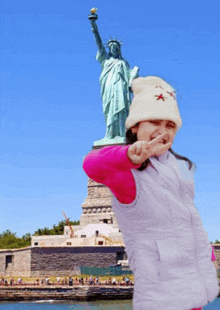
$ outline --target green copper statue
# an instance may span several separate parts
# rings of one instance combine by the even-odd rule
[[[89,17],[94,35],[98,51],[96,58],[100,63],[102,70],[99,81],[100,81],[102,102],[106,125],[106,133],[104,139],[94,142],[94,145],[100,145],[120,143],[125,143],[125,121],[128,115],[131,101],[131,81],[138,76],[138,67],[135,66],[132,70],[127,61],[122,57],[121,50],[121,43],[115,39],[110,39],[107,44],[110,52],[107,52],[102,42],[96,22],[98,18],[96,11],[98,9],[92,8]]]

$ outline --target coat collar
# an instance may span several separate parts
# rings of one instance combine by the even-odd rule
[[[169,157],[170,152],[168,151],[165,152],[165,153],[159,156],[155,157],[150,157],[150,159],[153,163],[156,159],[157,160],[161,163],[164,164]]]

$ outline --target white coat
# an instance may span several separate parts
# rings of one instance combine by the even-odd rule
[[[150,158],[152,165],[143,171],[132,170],[136,186],[136,199],[130,204],[121,204],[113,194],[112,206],[120,228],[122,232],[130,265],[134,273],[135,279],[133,306],[133,310],[188,310],[201,307],[214,300],[219,293],[219,289],[215,267],[211,261],[211,255],[212,249],[206,232],[204,228],[198,211],[193,203],[194,191],[193,171],[188,169],[187,161],[177,159],[168,151],[157,159]]]

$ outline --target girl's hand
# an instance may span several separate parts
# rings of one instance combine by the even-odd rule
[[[141,141],[137,141],[128,148],[127,155],[132,162],[137,165],[142,163],[147,159],[152,156],[158,156],[163,154],[171,147],[171,143],[168,143],[164,144],[160,142],[163,141],[163,137],[167,134],[165,133],[156,138],[149,142]]]

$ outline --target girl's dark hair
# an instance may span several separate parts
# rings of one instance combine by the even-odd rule
[[[126,145],[132,144],[136,142],[137,140],[137,134],[135,133],[133,134],[130,128],[126,133]],[[194,163],[191,160],[184,156],[178,154],[172,150],[172,148],[169,149],[169,150],[176,158],[180,160],[184,160],[188,163],[189,167],[189,171],[194,165],[196,167]],[[137,167],[137,170],[142,171],[147,168],[150,164],[150,160],[148,157],[147,161],[146,159],[138,169]]]

